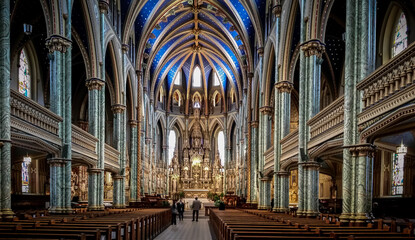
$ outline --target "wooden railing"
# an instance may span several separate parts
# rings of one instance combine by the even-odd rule
[[[412,43],[409,47],[390,60],[390,61],[379,68],[357,85],[357,89],[363,92],[363,110],[361,114],[359,114],[359,124],[367,121],[383,114],[410,101],[415,99],[415,76],[414,72],[415,68],[415,43]]]
[[[280,141],[282,147],[282,151],[281,160],[279,161],[283,161],[295,156],[298,154],[298,129],[296,130],[291,132],[285,137]]]
[[[58,136],[59,134],[59,123],[63,121],[61,117],[34,101],[27,97],[13,90],[10,90],[11,97],[10,101],[11,109],[11,116],[15,117],[39,128],[51,134]]]
[[[308,144],[308,148],[311,148],[332,138],[343,133],[344,111],[344,97],[342,96],[333,102],[313,117],[307,123],[310,127],[310,141]]]

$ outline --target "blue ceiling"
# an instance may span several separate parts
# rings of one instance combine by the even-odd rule
[[[242,75],[242,65],[246,64],[245,55],[250,53],[245,51],[248,44],[253,50],[255,34],[254,24],[241,0],[197,0],[173,1],[147,0],[141,3],[129,0],[124,0],[122,4],[122,19],[125,19],[130,3],[141,7],[134,23],[134,31],[136,36],[137,46],[146,46],[138,50],[138,56],[144,56],[142,61],[150,80],[157,85],[162,84],[167,88],[171,88],[174,77],[179,70],[183,71],[187,84],[192,66],[200,65],[198,56],[202,58],[206,79],[210,79],[210,75],[216,70],[221,81],[223,89],[227,88],[226,84],[229,80],[237,90],[243,87],[237,85],[241,83]],[[265,16],[265,0],[255,0],[256,9],[251,9],[251,15],[252,11],[259,16]],[[198,11],[193,10],[197,4]],[[201,31],[192,32],[197,29]]]

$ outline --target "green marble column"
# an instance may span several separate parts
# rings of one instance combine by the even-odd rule
[[[293,83],[286,81],[280,81],[275,84],[275,106],[274,139],[274,203],[274,207],[273,211],[280,212],[285,212],[288,208],[288,201],[284,200],[288,197],[288,189],[285,188],[283,181],[285,181],[285,175],[279,174],[280,170],[281,147],[280,140],[288,134],[290,129],[290,116],[291,96],[291,92],[293,88]]]
[[[102,111],[104,111],[100,102],[102,98],[102,94],[105,90],[103,89],[105,83],[103,80],[96,78],[91,78],[86,81],[86,85],[88,89],[88,101],[89,133],[98,138],[99,140],[97,144],[97,153],[98,157],[96,165],[91,169],[96,169],[89,172],[89,181],[93,181],[91,185],[88,181],[89,186],[93,185],[93,187],[88,189],[88,208],[92,210],[102,210],[104,206],[99,204],[104,200],[100,201],[101,196],[102,193],[99,186],[101,182],[101,175],[103,175],[104,162],[103,155],[101,140],[101,133],[100,129],[101,125],[101,119],[103,115]],[[103,200],[103,194],[102,197]]]
[[[120,152],[119,159],[119,165],[120,167],[119,171],[114,178],[114,187],[116,183],[118,186],[113,188],[113,194],[114,198],[113,201],[114,207],[119,208],[125,208],[125,186],[124,182],[125,174],[125,164],[126,160],[125,153],[126,146],[125,145],[125,134],[126,128],[125,130],[126,125],[125,120],[125,106],[121,104],[116,104],[112,106],[114,126],[113,137],[113,146]]]
[[[251,146],[251,177],[250,182],[251,186],[250,191],[251,189],[251,203],[253,204],[257,204],[258,202],[257,190],[258,188],[257,184],[258,182],[258,132],[258,128],[259,124],[258,121],[252,121],[251,124],[252,139]]]
[[[0,61],[0,117],[1,121],[0,128],[0,169],[1,173],[0,178],[0,183],[1,187],[0,192],[0,218],[11,219],[14,214],[11,209],[11,144],[10,121],[10,1],[3,1],[0,5]]]
[[[50,60],[50,91],[51,99],[55,99],[51,103],[51,110],[55,113],[63,118],[63,122],[59,124],[59,135],[62,141],[62,146],[59,158],[63,159],[58,168],[55,164],[50,166],[51,171],[58,171],[61,177],[57,178],[51,178],[51,185],[58,186],[60,187],[53,192],[60,195],[58,196],[51,193],[50,198],[52,199],[59,198],[59,201],[51,201],[51,213],[71,213],[71,170],[72,148],[72,99],[71,101],[72,93],[71,91],[72,87],[72,74],[71,39],[70,41],[71,35],[67,33],[66,37],[58,35],[51,35],[46,41],[46,46],[52,56]],[[70,27],[70,23],[66,23]]]
[[[130,202],[137,202],[138,182],[137,183],[138,175],[138,168],[137,161],[138,155],[137,151],[138,147],[138,134],[137,121],[135,120],[131,120],[129,121],[130,127],[130,177]]]
[[[346,1],[346,44],[345,65],[344,111],[344,130],[343,145],[348,148],[360,144],[357,117],[361,110],[361,100],[356,88],[357,83],[363,79],[374,70],[375,61],[376,11],[376,1],[372,0],[367,1],[355,0]],[[346,147],[343,151],[342,196],[343,194],[342,209],[342,214],[340,218],[342,224],[346,224],[351,221],[356,221],[361,222],[362,213],[362,209],[366,208],[366,215],[370,214],[368,206],[371,202],[356,201],[359,196],[358,192],[362,190],[358,184],[361,172],[368,169],[372,169],[373,166],[370,160],[365,166],[362,166],[362,160],[353,156]],[[372,180],[371,174],[369,174],[368,179]]]
[[[254,178],[254,170],[252,167],[252,127],[251,123],[252,119],[252,107],[251,103],[252,101],[252,83],[253,73],[249,72],[247,74],[248,81],[247,96],[247,100],[246,104],[247,108],[247,117],[246,121],[247,127],[247,150],[246,154],[247,164],[247,203],[252,203],[252,189],[254,185],[253,186],[252,181]]]

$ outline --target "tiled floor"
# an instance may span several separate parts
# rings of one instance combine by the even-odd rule
[[[204,217],[204,211],[200,211],[199,220],[197,223],[192,221],[191,210],[185,212],[183,221],[179,221],[177,217],[177,225],[172,225],[168,227],[165,231],[155,238],[155,240],[212,240],[208,222],[208,217]]]

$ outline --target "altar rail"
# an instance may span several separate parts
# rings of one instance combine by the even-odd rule
[[[359,114],[359,124],[370,120],[394,109],[406,103],[415,99],[415,76],[414,72],[415,68],[415,43],[412,43],[409,47],[393,58],[387,63],[380,67],[357,85],[357,89],[363,93],[363,110],[361,114]]]
[[[308,149],[313,147],[329,140],[337,136],[342,134],[344,130],[343,123],[344,125],[344,97],[342,96],[336,100],[326,107],[307,122],[310,127],[310,141],[308,144]]]

